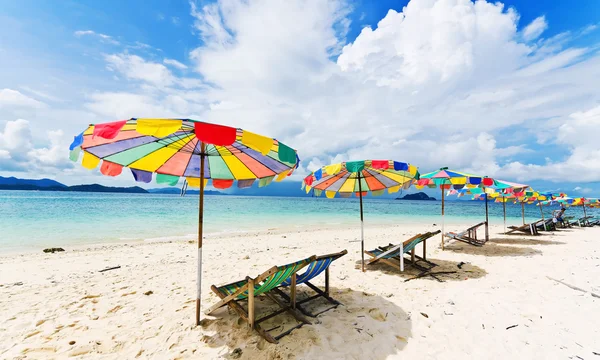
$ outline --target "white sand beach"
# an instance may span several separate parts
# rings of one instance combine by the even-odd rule
[[[566,359],[570,358],[593,359],[600,353],[600,299],[553,281],[549,277],[600,294],[600,228],[570,229],[537,237],[497,235],[503,228],[491,226],[491,241],[481,248],[454,242],[441,252],[438,236],[427,243],[428,259],[440,265],[432,271],[453,271],[457,273],[438,275],[444,282],[428,277],[405,281],[418,273],[409,268],[402,274],[384,264],[369,266],[364,274],[358,268],[361,243],[353,242],[360,234],[358,228],[336,229],[310,229],[293,233],[275,230],[222,237],[207,237],[204,248],[203,309],[207,308],[218,300],[209,287],[256,275],[275,265],[280,265],[306,257],[348,249],[349,253],[331,265],[331,294],[344,305],[313,318],[312,323],[294,331],[276,344],[266,343],[231,311],[223,307],[212,316],[203,316],[202,326],[194,326],[196,259],[195,242],[149,243],[90,246],[53,254],[42,253],[0,256],[0,359],[59,359],[66,358],[95,359],[220,359],[507,359]],[[434,229],[431,224],[366,229],[366,249],[371,248]],[[284,315],[268,321],[264,328],[291,324],[291,319]],[[256,302],[261,310],[271,305],[268,299]],[[114,265],[121,268],[101,273],[97,271]],[[304,296],[305,288],[299,285],[300,299]],[[445,230],[460,230],[460,226],[450,226]]]

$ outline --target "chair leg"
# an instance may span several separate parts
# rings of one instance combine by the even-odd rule
[[[252,279],[248,281],[249,285],[248,290],[248,314],[249,318],[248,320],[250,328],[254,329],[255,321],[255,308],[254,287],[254,280]]]
[[[297,278],[296,277],[296,273],[294,273],[291,277],[290,291],[291,291],[290,301],[290,305],[292,309],[296,309],[296,282]]]
[[[326,296],[329,296],[329,266],[328,266],[325,271],[325,290],[324,292]]]

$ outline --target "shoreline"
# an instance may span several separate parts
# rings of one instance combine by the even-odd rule
[[[71,243],[67,242],[56,242],[45,245],[30,245],[19,247],[0,247],[0,257],[7,256],[15,256],[40,252],[45,248],[60,247],[65,249],[78,250],[104,246],[152,243],[184,242],[192,239],[197,242],[197,234],[191,233],[184,235],[165,235],[147,238],[131,238],[109,239],[104,241],[87,243],[79,242]],[[268,227],[204,232],[204,239],[216,239],[243,236],[249,234],[268,234],[274,231],[278,234],[293,233],[300,231],[314,231],[344,229],[354,229],[360,236],[360,222],[357,215],[357,219],[349,222],[342,221],[338,222],[332,221],[328,224],[286,224],[280,227]],[[427,227],[434,226],[441,228],[441,216],[430,215],[422,216],[413,215],[409,217],[399,217],[395,222],[390,219],[365,219],[365,237],[368,238],[368,230],[394,226],[411,228],[415,226]],[[445,221],[446,231],[451,231],[450,227],[455,227],[457,231],[462,227],[467,227],[484,220],[484,217],[460,217],[456,215],[447,215]],[[490,217],[490,228],[494,226],[503,227],[503,218]],[[513,217],[507,219],[507,225],[521,225],[521,218]]]

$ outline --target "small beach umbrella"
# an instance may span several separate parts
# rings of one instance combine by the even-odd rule
[[[364,273],[364,232],[363,209],[363,196],[370,192],[375,196],[382,195],[387,188],[388,193],[393,193],[409,187],[418,176],[418,172],[416,167],[407,163],[388,160],[363,160],[359,161],[352,161],[325,166],[313,172],[304,179],[302,186],[308,194],[312,188],[314,196],[325,194],[327,198],[333,198],[337,193],[341,197],[349,197],[354,193],[360,200],[361,238],[361,249],[362,269]]]
[[[221,189],[230,188],[236,180],[239,188],[250,187],[257,179],[259,187],[267,185],[274,179],[279,181],[292,173],[299,161],[295,150],[274,139],[236,128],[187,119],[132,119],[92,125],[75,137],[70,147],[70,160],[77,161],[83,151],[81,165],[88,169],[93,169],[100,165],[100,173],[109,176],[118,176],[127,166],[136,182],[151,183],[154,173],[156,183],[175,186],[182,177],[187,181],[188,186],[200,188],[199,196],[197,292],[196,309],[196,325],[200,321],[204,189],[210,179],[214,188]]]
[[[444,237],[445,233],[444,229],[445,219],[445,190],[457,189],[483,187],[493,185],[493,179],[465,173],[460,171],[450,170],[446,167],[443,167],[436,171],[421,175],[420,178],[417,182],[416,187],[420,189],[426,186],[430,188],[440,187],[442,198],[441,204],[442,222],[442,228],[441,239],[442,251],[444,248]],[[488,237],[487,212],[486,215],[486,225],[485,229],[487,241]],[[487,196],[486,198],[486,206],[487,204]]]

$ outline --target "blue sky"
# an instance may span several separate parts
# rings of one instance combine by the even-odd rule
[[[600,125],[600,94],[592,79],[600,73],[599,1],[504,1],[504,9],[484,1],[448,0],[376,1],[306,0],[242,2],[237,0],[207,1],[39,1],[4,2],[0,12],[1,23],[0,49],[0,174],[27,177],[49,176],[67,183],[98,182],[109,184],[131,184],[129,178],[107,179],[69,163],[61,149],[88,123],[105,122],[124,117],[159,116],[186,116],[238,126],[283,139],[297,148],[303,159],[300,175],[330,162],[361,158],[390,158],[414,163],[424,171],[446,166],[534,184],[538,187],[577,191],[589,196],[600,190],[600,159],[592,132]]]

